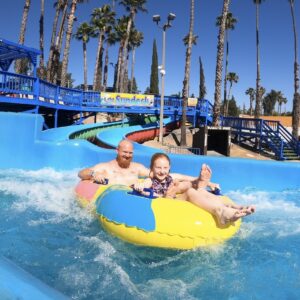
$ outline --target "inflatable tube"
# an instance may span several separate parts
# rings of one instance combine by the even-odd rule
[[[164,198],[159,198],[151,199],[138,195],[132,194],[132,190],[125,186],[119,185],[103,186],[87,181],[81,181],[76,188],[77,197],[83,206],[91,205],[104,228],[110,233],[128,242],[139,245],[164,248],[183,249],[189,249],[222,243],[233,236],[238,230],[242,220],[227,225],[223,227],[219,227],[214,217],[209,213],[199,208],[187,201]],[[219,196],[224,198],[225,201],[232,202],[227,196]]]

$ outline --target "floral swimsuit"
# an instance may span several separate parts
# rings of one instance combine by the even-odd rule
[[[166,193],[169,187],[173,181],[173,179],[169,174],[163,182],[162,182],[156,179],[157,178],[152,178],[152,188],[154,193],[160,196],[164,196]]]

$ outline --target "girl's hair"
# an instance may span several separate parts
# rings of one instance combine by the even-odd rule
[[[152,170],[154,165],[155,161],[160,158],[165,158],[169,163],[170,165],[170,158],[164,153],[156,153],[152,156],[150,166],[150,170]]]

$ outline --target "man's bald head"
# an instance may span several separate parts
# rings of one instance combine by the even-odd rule
[[[118,145],[117,148],[117,149],[124,148],[124,147],[127,148],[131,148],[133,151],[133,145],[131,141],[127,140],[123,139],[125,140],[121,140]]]
[[[133,154],[133,143],[127,140],[123,140],[118,144],[117,151],[117,161],[120,167],[124,168],[128,168],[129,167],[132,160]]]

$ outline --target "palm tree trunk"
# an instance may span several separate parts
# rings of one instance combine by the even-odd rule
[[[19,44],[23,45],[25,40],[25,36],[27,21],[30,7],[31,3],[31,0],[25,0],[25,2],[23,10],[22,20],[21,24],[19,40]],[[20,74],[21,64],[20,60],[17,60],[15,64],[15,72]]]
[[[261,114],[261,102],[260,83],[260,56],[259,37],[259,4],[260,3],[256,2],[256,55],[257,69],[256,88],[256,99],[255,114],[255,118],[259,118]]]
[[[292,123],[292,133],[295,138],[298,139],[299,134],[300,120],[300,96],[298,91],[299,89],[299,73],[298,54],[297,39],[296,24],[294,12],[294,0],[290,0],[290,5],[293,24],[294,42],[294,91],[293,102]]]
[[[226,109],[228,109],[228,102],[230,99],[232,86],[232,82],[230,82],[228,94],[228,100],[226,105],[227,105]]]
[[[100,60],[102,48],[103,40],[103,33],[102,30],[99,34],[98,45],[97,49],[97,53],[95,67],[94,74],[93,85],[93,89],[94,91],[98,91],[100,90],[99,73]]]
[[[87,91],[87,57],[86,42],[83,42],[83,48],[84,64],[84,91]]]
[[[41,53],[39,61],[40,72],[40,76],[43,80],[45,75],[44,73],[45,69],[44,68],[44,0],[41,0],[41,13],[39,22],[40,34],[40,49]]]
[[[217,61],[216,66],[215,85],[214,102],[213,113],[213,126],[219,126],[220,109],[221,103],[221,90],[222,74],[222,70],[224,50],[224,41],[226,22],[227,15],[229,8],[230,0],[224,0],[223,3],[222,18],[222,22],[220,27],[219,28],[218,42],[217,51]]]
[[[58,34],[56,38],[54,49],[53,57],[53,61],[51,67],[52,67],[50,71],[51,77],[51,82],[55,83],[56,85],[59,69],[60,55],[62,47],[63,37],[64,30],[66,18],[67,18],[67,10],[68,6],[67,3],[69,2],[66,2],[63,12],[60,26]]]
[[[129,57],[129,52],[127,52],[127,55],[124,67],[125,73],[124,71],[123,84],[123,91],[124,93],[128,93],[128,73]]]
[[[105,61],[104,68],[103,85],[103,91],[106,91],[107,86],[108,72],[109,56],[108,47],[109,49],[109,45],[107,42],[105,52]]]
[[[188,98],[189,94],[190,69],[191,60],[192,46],[193,33],[194,21],[194,0],[191,0],[190,5],[191,5],[190,10],[190,18],[189,35],[188,44],[186,52],[185,73],[183,83],[183,88],[182,92],[183,100],[182,113],[181,134],[181,139],[180,144],[181,146],[185,146],[187,145],[186,136],[186,125],[187,117],[186,115]]]
[[[121,64],[123,48],[122,42],[121,41],[118,53],[117,71],[116,82],[115,90],[116,92],[120,92],[120,78]]]
[[[130,15],[130,17],[127,24],[127,28],[126,35],[123,47],[123,57],[121,63],[120,75],[120,79],[119,88],[120,92],[123,92],[124,88],[124,81],[125,67],[128,51],[128,45],[130,33],[133,21],[134,21],[135,14],[134,10],[131,10]]]
[[[98,90],[103,91],[103,89],[102,84],[101,86],[103,73],[102,71],[103,67],[103,54],[104,50],[103,46],[103,42],[102,41],[102,45],[100,53],[99,61],[98,78],[97,86],[99,86]]]
[[[75,17],[76,6],[77,4],[77,0],[72,0],[71,10],[70,13],[69,17],[67,30],[66,34],[66,38],[64,52],[62,64],[61,79],[61,86],[66,86],[67,72],[69,59],[70,45],[72,35],[73,25]]]
[[[52,32],[50,46],[49,56],[47,66],[47,81],[51,82],[51,69],[52,65],[53,55],[55,44],[55,40],[57,29],[58,22],[62,0],[60,0],[57,5],[56,11],[54,19],[52,28]]]
[[[133,84],[134,76],[135,59],[135,54],[136,48],[134,47],[132,51],[132,55],[131,68],[131,75],[130,84],[130,88],[129,92],[132,93]]]
[[[226,49],[226,59],[225,66],[224,83],[224,116],[227,116],[228,111],[227,110],[227,80],[228,62],[228,58],[229,46],[227,36],[228,33],[226,29],[225,33]]]

